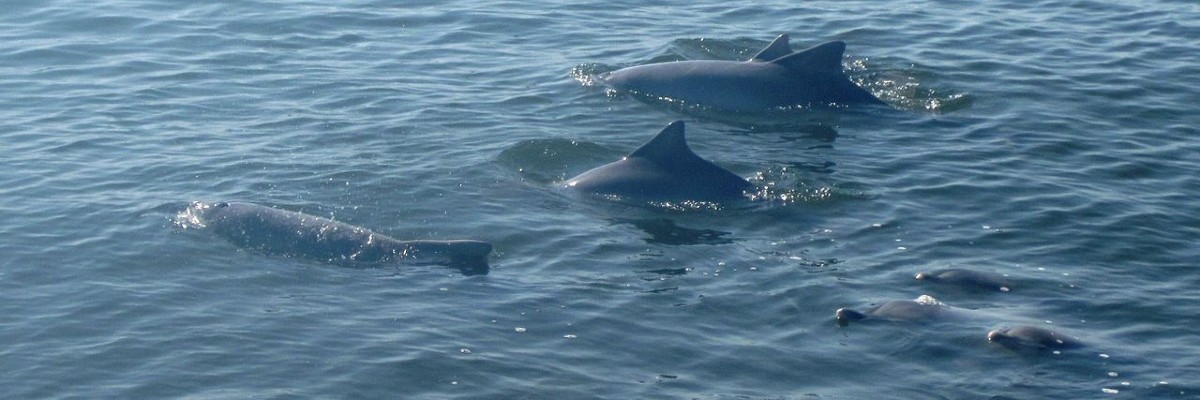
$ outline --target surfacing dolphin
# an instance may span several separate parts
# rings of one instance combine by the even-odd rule
[[[927,272],[920,272],[915,275],[915,280],[953,286],[968,290],[978,289],[983,290],[1008,292],[1012,286],[1009,279],[1004,275],[992,272],[960,268],[948,268]]]
[[[465,275],[488,274],[488,257],[493,247],[490,243],[473,240],[423,240],[403,241],[371,231],[365,228],[311,215],[248,203],[211,203],[193,202],[182,216],[190,224],[207,229],[241,247],[258,250],[271,254],[311,258],[348,266],[375,265],[393,261],[397,262],[447,265],[460,271]]]
[[[854,321],[858,321],[870,318],[889,321],[902,322],[926,322],[964,318],[968,314],[961,310],[947,305],[928,295],[923,295],[914,300],[890,300],[870,308],[863,312],[847,308],[841,308],[836,311],[836,318],[838,325],[845,326]]]
[[[1056,331],[1034,326],[1016,326],[1012,327],[996,329],[989,332],[987,336],[989,341],[1017,351],[1058,351],[1083,347],[1083,343],[1078,339]]]
[[[748,61],[695,60],[650,64],[630,67],[600,75],[600,79],[617,90],[633,92],[640,95],[667,99],[732,111],[757,111],[796,106],[840,106],[861,104],[880,105],[886,104],[849,80],[842,70],[842,60],[846,43],[839,41],[827,42],[799,52],[793,52],[788,42],[788,36],[783,34]]]
[[[566,186],[584,192],[650,201],[718,201],[735,199],[756,188],[753,184],[731,172],[697,156],[688,146],[685,139],[683,121],[673,121],[652,139],[620,160],[589,170],[567,181]]]

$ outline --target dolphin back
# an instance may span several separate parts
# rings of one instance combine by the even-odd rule
[[[248,203],[222,203],[206,204],[197,202],[192,204],[187,212],[195,217],[199,226],[204,227],[240,247],[261,251],[268,254],[315,259],[344,266],[368,266],[391,262],[442,264],[461,270],[466,275],[486,274],[488,270],[487,258],[492,249],[491,243],[473,240],[436,241],[432,240],[401,241],[365,228],[307,214]]]
[[[882,101],[850,80],[841,69],[846,43],[839,41],[831,41],[797,52],[791,52],[786,35],[782,35],[748,61],[696,60],[649,64],[624,68],[601,75],[601,79],[610,87],[635,94],[638,99],[649,101],[667,99],[689,105],[699,105],[727,111],[763,111],[777,108],[860,104],[883,105]]]
[[[844,42],[838,41],[831,41],[772,60],[771,62],[785,67],[815,74],[842,74],[842,60],[846,46]]]
[[[201,218],[201,224],[217,235],[242,248],[258,250],[270,254],[321,259],[328,262],[351,263],[369,263],[383,261],[385,250],[381,244],[393,239],[361,227],[307,214],[247,203],[223,203],[207,204],[194,204],[192,208]]]
[[[719,201],[735,199],[743,196],[745,191],[754,189],[753,184],[731,172],[696,155],[688,146],[685,138],[683,121],[674,121],[662,130],[656,136],[621,160],[592,169],[569,180],[566,186],[582,191],[605,195],[613,195],[641,200],[662,201]]]
[[[801,78],[805,85],[812,93],[804,100],[816,103],[858,104],[881,105],[885,104],[871,93],[849,80],[842,69],[842,65],[846,44],[841,41],[831,41],[771,61],[771,63],[785,68]]]

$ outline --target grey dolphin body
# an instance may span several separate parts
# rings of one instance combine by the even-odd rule
[[[1082,347],[1083,343],[1077,339],[1061,333],[1047,329],[1033,326],[1015,326],[1008,328],[1002,328],[990,331],[987,336],[989,341],[999,344],[1007,348],[1020,351],[1039,351],[1044,350],[1057,351]]]
[[[733,111],[760,111],[782,107],[866,104],[883,105],[882,101],[849,80],[843,71],[841,63],[846,43],[839,41],[828,42],[799,52],[792,52],[786,35],[781,35],[749,61],[696,60],[649,64],[621,69],[600,76],[601,80],[617,90],[628,91],[643,95],[680,101]]]
[[[962,312],[955,308],[946,305],[930,296],[923,295],[914,300],[891,300],[868,309],[864,312],[844,308],[836,310],[836,318],[839,325],[843,326],[847,325],[852,321],[857,321],[869,318],[889,321],[908,322],[924,322],[958,318],[966,316]]]
[[[926,272],[920,272],[915,275],[915,279],[922,281],[949,285],[966,289],[981,289],[993,291],[1009,291],[1012,286],[1009,279],[1003,275],[991,272],[982,271],[959,268],[949,268]]]
[[[272,254],[312,258],[343,265],[372,265],[391,261],[448,265],[467,275],[485,274],[489,271],[488,256],[493,249],[490,243],[472,240],[451,240],[447,241],[427,240],[402,241],[359,227],[316,216],[247,203],[210,203],[193,202],[186,212],[191,223],[207,229],[241,247],[259,250]]]
[[[568,180],[567,187],[586,192],[645,200],[664,201],[717,201],[735,199],[754,189],[754,185],[733,173],[701,158],[691,151],[684,138],[684,121],[674,121],[649,141],[622,159],[590,170]]]

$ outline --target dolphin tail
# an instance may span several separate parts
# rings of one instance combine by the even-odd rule
[[[486,275],[490,269],[488,262],[489,256],[493,249],[493,245],[487,242],[472,240],[454,240],[447,242],[447,249],[445,253],[449,259],[449,266],[458,270],[465,275]]]

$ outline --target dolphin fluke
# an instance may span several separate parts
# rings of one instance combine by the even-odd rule
[[[472,240],[453,240],[446,241],[448,260],[447,265],[458,270],[465,275],[483,275],[488,273],[490,269],[488,262],[489,256],[493,249],[493,245],[487,242]]]

